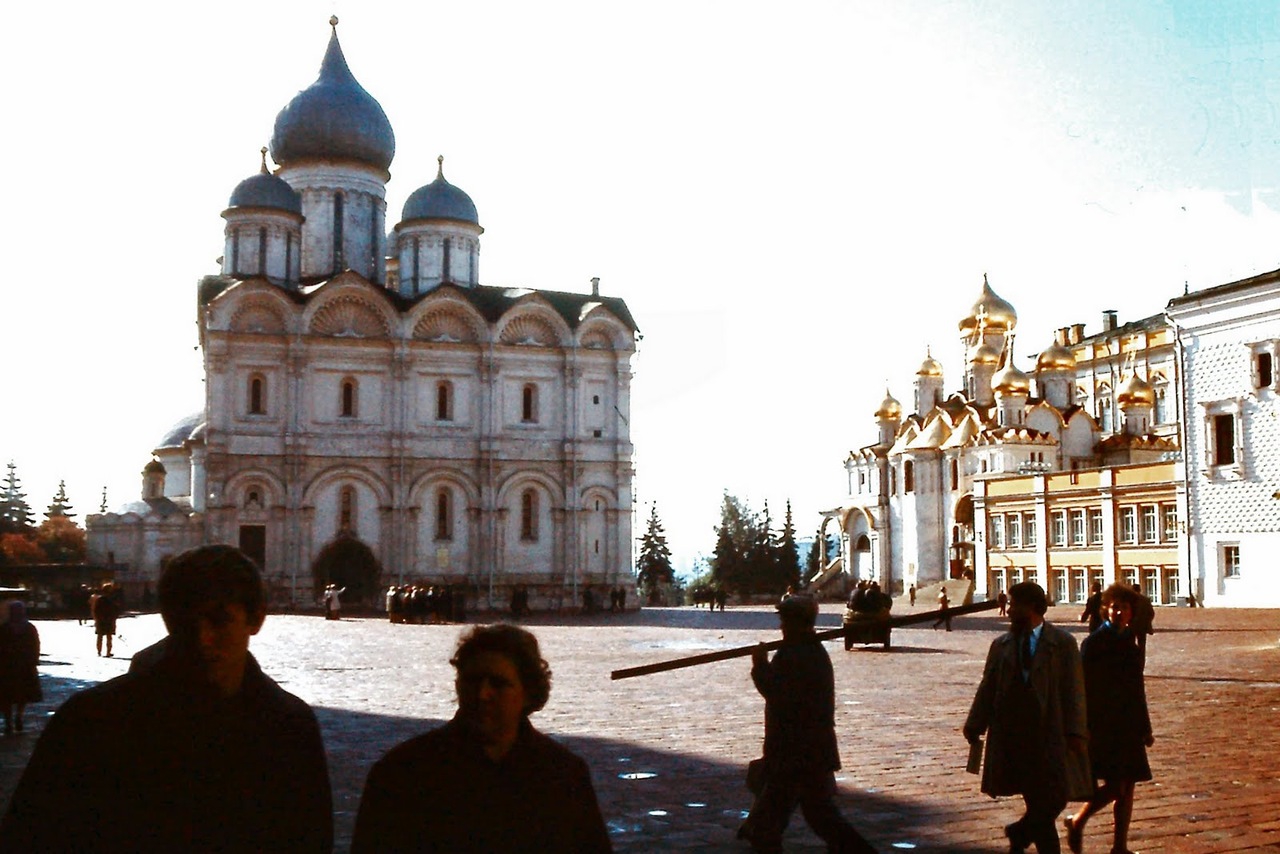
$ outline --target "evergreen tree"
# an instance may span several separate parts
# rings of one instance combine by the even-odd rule
[[[31,523],[32,512],[25,495],[21,490],[21,482],[16,473],[16,464],[11,460],[7,465],[7,472],[0,495],[0,533],[31,533],[32,521]]]
[[[778,571],[784,585],[793,585],[799,588],[801,580],[801,567],[795,539],[795,532],[790,501],[787,499],[783,528],[778,542],[777,553],[777,563]]]
[[[651,603],[655,602],[663,585],[670,585],[674,580],[674,572],[671,563],[671,553],[665,537],[665,533],[654,504],[651,509],[646,531],[642,538],[637,564],[638,583],[642,594]]]
[[[709,562],[712,582],[728,589],[738,589],[743,567],[743,557],[738,551],[733,541],[732,532],[729,525],[722,521],[722,524],[716,527],[716,541],[712,556]]]
[[[65,518],[69,519],[74,518],[75,514],[66,494],[65,484],[65,480],[60,480],[57,491],[44,515],[49,519],[60,518]]]

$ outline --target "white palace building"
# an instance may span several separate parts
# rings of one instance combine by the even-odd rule
[[[379,103],[357,83],[341,51],[335,20],[318,78],[280,110],[260,171],[235,187],[226,209],[221,271],[198,282],[199,329],[205,369],[206,407],[175,424],[145,467],[141,500],[87,519],[90,559],[127,565],[117,576],[135,594],[154,583],[165,559],[190,546],[213,541],[237,544],[261,563],[276,605],[314,601],[317,585],[332,580],[359,597],[390,583],[456,584],[470,589],[472,607],[501,604],[515,585],[527,588],[535,607],[557,607],[577,601],[584,586],[632,585],[632,446],[629,433],[630,365],[639,333],[624,301],[597,293],[554,292],[482,285],[479,271],[481,224],[472,198],[439,173],[409,196],[398,221],[387,231],[385,190],[395,149],[393,130]]]

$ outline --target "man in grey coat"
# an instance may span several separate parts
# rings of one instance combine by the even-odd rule
[[[1082,666],[1077,644],[1072,635],[1043,621],[1048,602],[1044,590],[1033,582],[1022,582],[1009,589],[1010,631],[991,643],[983,675],[964,727],[964,735],[971,745],[977,743],[985,731],[989,735],[981,791],[992,796],[1022,795],[1026,808],[1023,817],[1004,828],[1011,852],[1022,852],[1033,843],[1040,854],[1060,854],[1056,821],[1068,801],[1087,799],[1092,791],[1087,744],[1088,730]]]

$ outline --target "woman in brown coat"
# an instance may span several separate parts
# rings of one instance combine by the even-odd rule
[[[24,604],[19,601],[9,602],[9,616],[7,624],[0,628],[0,707],[3,711],[5,735],[24,731],[23,716],[26,704],[43,699],[37,671],[40,646],[39,633],[27,618]]]

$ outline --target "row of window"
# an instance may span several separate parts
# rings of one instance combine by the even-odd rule
[[[260,375],[252,375],[248,380],[246,413],[250,415],[268,415],[267,379]],[[442,380],[436,383],[436,395],[435,420],[440,421],[452,421],[454,417],[454,387],[452,381]],[[358,418],[358,382],[352,378],[346,378],[340,383],[339,417]],[[523,386],[521,396],[522,423],[538,423],[538,388],[536,384],[528,383]],[[593,404],[600,404],[599,395],[593,397]]]
[[[1182,594],[1181,579],[1177,568],[1173,566],[1138,567],[1127,566],[1120,569],[1118,580],[1132,587],[1138,587],[1155,604],[1173,604]],[[1093,584],[1105,585],[1105,577],[1102,569],[1079,567],[1059,567],[1050,571],[1046,592],[1051,601],[1085,603]],[[989,589],[996,591],[1006,590],[1015,584],[1025,580],[1045,584],[1034,569],[1015,567],[1007,569],[992,568]]]
[[[433,537],[434,541],[447,542],[453,540],[455,511],[453,494],[449,489],[437,489],[434,501],[434,530]],[[535,489],[527,489],[521,493],[520,508],[520,538],[522,542],[538,542],[541,534],[539,522],[539,495]],[[341,533],[357,536],[357,495],[354,486],[344,486],[339,494],[338,528]],[[246,506],[261,504],[257,491],[251,490],[247,495]]]
[[[1176,505],[1170,503],[1123,505],[1116,510],[1116,538],[1119,543],[1128,545],[1169,543],[1178,540],[1178,522]],[[1080,547],[1103,545],[1103,519],[1101,507],[1051,511],[1050,515],[1049,538],[1052,547]],[[990,549],[1012,549],[1035,548],[1037,544],[1036,515],[1032,512],[990,514],[988,521],[988,540]]]

